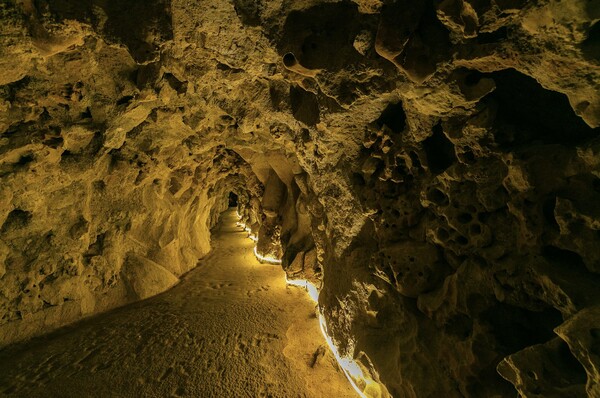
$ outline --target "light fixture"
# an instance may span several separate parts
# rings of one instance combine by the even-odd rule
[[[255,246],[254,249],[254,253],[257,258],[260,262],[264,262],[275,265],[279,265],[283,262],[280,260],[270,256],[263,256],[259,254],[257,250],[257,246]]]
[[[332,339],[328,334],[325,319],[317,307],[317,312],[319,320],[320,329],[330,349],[339,365],[353,388],[361,398],[373,398],[380,394],[369,394],[369,391],[380,391],[378,384],[368,376],[365,376],[359,364],[352,357],[342,357],[339,352]],[[286,275],[286,284],[304,288],[315,303],[318,303],[319,291],[317,287],[311,282],[303,279],[287,279]],[[267,256],[263,256],[258,253],[256,245],[253,250],[256,257],[259,261],[277,265],[281,264],[282,260]],[[235,225],[242,227],[249,233],[248,237],[257,243],[258,239],[245,224],[239,222]],[[240,220],[241,216],[236,212]]]
[[[286,283],[290,285],[301,287],[305,288],[311,299],[316,303],[318,303],[318,300],[319,292],[317,288],[314,284],[307,280],[299,279],[287,279],[287,275],[286,277]]]
[[[361,398],[373,398],[381,394],[369,394],[369,391],[380,391],[379,385],[369,377],[365,376],[359,364],[352,357],[342,357],[339,352],[332,339],[327,332],[326,320],[317,307],[320,329],[329,347],[340,367],[343,371],[353,388]],[[286,284],[305,288],[312,300],[318,303],[319,291],[315,285],[308,280],[298,279],[287,279],[286,275]]]

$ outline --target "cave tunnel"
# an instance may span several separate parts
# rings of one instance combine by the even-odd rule
[[[237,194],[233,193],[234,192],[229,192],[228,197],[228,207],[237,207],[238,203],[238,198]]]
[[[267,0],[115,1],[4,1],[0,9],[0,395],[11,397],[417,397],[600,397],[600,80],[597,6],[581,2],[319,0],[290,4]]]

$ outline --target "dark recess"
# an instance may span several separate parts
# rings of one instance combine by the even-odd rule
[[[15,209],[10,212],[7,217],[5,221],[0,229],[0,233],[5,233],[20,229],[26,226],[31,221],[32,215],[30,212],[19,209]]]
[[[231,192],[229,192],[228,201],[228,206],[231,207],[237,207],[238,203],[238,197],[235,193]]]
[[[317,96],[297,86],[292,86],[290,89],[290,106],[291,106],[293,115],[295,119],[308,125],[314,125],[318,123],[320,119],[319,116],[320,111]]]
[[[251,0],[233,0],[234,8],[238,16],[243,24],[250,26],[259,26],[261,23],[260,15],[261,1]]]
[[[543,144],[560,144],[568,146],[575,146],[597,136],[600,132],[600,128],[591,128],[579,117],[573,111],[566,96],[560,93],[544,89],[536,80],[513,69],[502,70],[484,76],[493,78],[496,83],[496,89],[482,100],[498,108],[494,126],[494,136],[496,143],[504,150],[514,150],[534,143]]]
[[[395,133],[401,133],[404,129],[406,125],[406,115],[403,109],[402,103],[400,102],[394,104],[389,104],[382,113],[380,117],[376,120],[376,124],[381,128],[385,125],[389,128]]]
[[[589,59],[592,60],[600,61],[600,21],[598,21],[592,25],[589,30],[586,39],[581,46],[584,56]]]
[[[523,309],[518,307],[503,303],[498,303],[482,313],[481,320],[489,325],[491,334],[495,337],[501,351],[506,354],[514,353],[530,346],[547,342],[556,336],[552,330],[563,322],[562,316],[558,310],[549,307],[542,311],[536,312]]]
[[[479,33],[475,39],[478,44],[490,44],[500,42],[508,38],[508,27],[504,26],[492,32]]]
[[[127,46],[134,60],[141,63],[154,59],[158,53],[158,48],[155,43],[148,43],[148,37],[156,37],[160,41],[165,41],[173,38],[172,22],[170,1],[162,0],[139,0],[117,1],[93,0],[82,1],[60,0],[46,1],[42,0],[36,3],[40,13],[49,10],[58,20],[71,19],[90,24],[96,29],[100,29],[107,39]],[[103,10],[107,17],[106,22],[101,21],[93,10],[97,8]]]
[[[452,165],[456,160],[456,156],[453,144],[445,135],[440,124],[433,127],[433,135],[423,141],[423,145],[427,158],[430,171],[435,174],[438,174],[442,172]]]
[[[359,13],[356,5],[349,2],[339,2],[328,4],[322,4],[303,11],[294,11],[289,14],[284,25],[282,37],[279,41],[278,49],[282,55],[290,52],[294,54],[302,66],[311,69],[326,69],[333,72],[346,67],[350,64],[360,61],[363,57],[354,49],[353,44],[354,39],[360,30],[366,25],[375,23],[376,18]]]

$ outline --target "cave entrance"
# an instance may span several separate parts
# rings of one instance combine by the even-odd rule
[[[228,207],[237,207],[238,203],[238,198],[237,194],[233,193],[234,192],[229,192],[228,201]]]

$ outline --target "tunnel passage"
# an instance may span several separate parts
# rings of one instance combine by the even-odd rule
[[[285,272],[279,267],[259,263],[252,255],[252,242],[236,223],[238,217],[234,208],[228,208],[221,213],[220,220],[212,231],[212,254],[201,260],[177,285],[160,295],[85,320],[74,326],[46,336],[23,346],[16,345],[0,351],[0,396],[28,397],[124,396],[170,396],[173,390],[177,396],[210,397],[274,396],[293,397],[300,393],[307,398],[320,398],[324,390],[338,398],[352,398],[356,395],[325,345],[315,313],[314,304],[302,289],[287,286]],[[39,378],[39,363],[47,365],[45,376]],[[237,191],[242,187],[233,180],[229,180]]]
[[[238,203],[238,197],[235,193],[231,192],[229,192],[228,197],[228,207],[237,207]]]
[[[393,396],[453,397],[574,395],[599,396],[597,275],[600,271],[600,208],[598,21],[595,2],[494,0],[392,1],[369,0],[290,2],[254,0],[150,1],[26,1],[3,2],[0,6],[0,221],[0,345],[16,342],[124,304],[140,301],[172,288],[216,247],[218,215],[230,205],[228,192],[236,193],[244,246],[282,266],[288,279],[320,288],[319,305],[324,327],[344,359],[359,361],[359,369]],[[252,340],[239,344],[230,336],[234,352],[244,352]],[[175,386],[164,395],[182,395]],[[563,380],[553,376],[570,367]],[[245,298],[261,293],[241,292]]]

